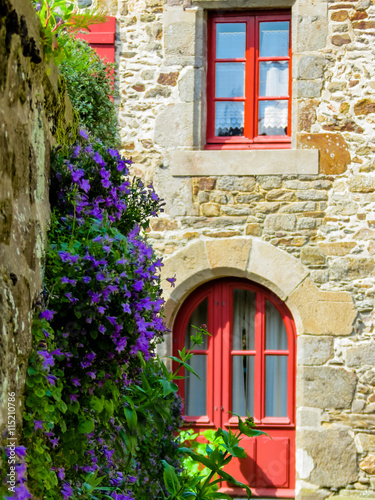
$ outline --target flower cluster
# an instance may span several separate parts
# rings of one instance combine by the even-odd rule
[[[154,363],[154,347],[166,331],[161,315],[163,303],[161,293],[159,271],[162,264],[146,241],[144,233],[149,217],[158,213],[162,205],[151,186],[145,187],[140,180],[127,178],[129,161],[123,159],[116,150],[104,147],[100,142],[90,142],[86,132],[81,132],[79,142],[72,147],[55,151],[52,167],[54,173],[51,192],[52,218],[45,272],[45,296],[41,302],[41,312],[34,322],[34,347],[28,370],[26,407],[24,436],[30,441],[29,458],[30,485],[35,494],[49,500],[86,494],[101,499],[101,490],[111,493],[113,499],[131,500],[139,482],[146,481],[145,467],[151,467],[145,453],[134,457],[134,439],[143,442],[139,432],[130,443],[123,436],[128,423],[123,414],[130,400],[134,408],[139,408],[132,390],[143,381],[140,359]],[[163,389],[157,378],[159,405],[164,406],[165,416],[156,412],[154,418],[169,421],[159,438],[160,442],[168,434],[168,441],[157,444],[150,459],[159,463],[167,454],[176,455],[176,449],[170,450],[179,421],[181,408],[175,393],[164,396]],[[151,436],[149,423],[143,426],[144,436]]]

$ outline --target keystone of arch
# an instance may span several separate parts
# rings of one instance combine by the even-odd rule
[[[273,292],[286,303],[294,318],[298,334],[331,335],[351,335],[352,325],[357,313],[349,292],[329,292],[318,289],[312,281],[308,279],[309,272],[298,259],[266,242],[248,237],[245,238],[229,238],[217,240],[198,240],[183,248],[165,260],[161,275],[164,288],[166,324],[171,328],[178,310],[183,301],[195,288],[212,279],[220,277],[242,277],[262,285]],[[175,288],[170,288],[165,279],[176,275]]]

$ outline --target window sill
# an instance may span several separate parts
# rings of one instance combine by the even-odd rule
[[[236,175],[240,176],[253,175],[265,175],[300,174],[315,175],[319,173],[319,150],[315,149],[300,149],[296,150],[286,149],[281,149],[277,150],[219,150],[197,151],[172,151],[170,154],[170,163],[172,175],[176,177],[201,176],[221,176]]]

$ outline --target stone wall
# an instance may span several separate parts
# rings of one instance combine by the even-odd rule
[[[28,359],[31,346],[31,325],[33,317],[33,310],[41,292],[43,255],[49,218],[49,203],[48,196],[50,153],[52,145],[65,139],[76,130],[76,121],[62,81],[53,65],[47,67],[40,42],[40,23],[33,10],[31,2],[18,0],[1,0],[0,16],[0,284],[0,440],[4,438],[3,432],[7,427],[7,402],[8,392],[16,392],[17,436],[19,440],[23,406],[23,390]]]
[[[149,237],[155,249],[166,258],[166,271],[177,274],[177,286],[167,305],[167,313],[172,325],[175,312],[188,293],[201,282],[219,276],[234,274],[258,281],[275,291],[289,305],[297,325],[298,336],[297,431],[297,494],[301,497],[321,499],[331,495],[375,496],[375,355],[374,328],[375,260],[375,68],[373,43],[375,32],[375,7],[371,0],[120,0],[117,7],[119,84],[123,105],[119,112],[124,154],[133,156],[135,173],[154,183],[159,193],[166,201],[166,212],[162,218],[152,220]],[[293,133],[292,150],[286,160],[276,156],[264,163],[264,176],[258,168],[261,163],[261,151],[242,152],[241,175],[234,175],[220,152],[215,152],[215,175],[211,174],[202,154],[205,138],[206,20],[209,8],[291,8],[293,43]],[[319,149],[315,167],[303,174],[303,151]],[[210,260],[208,248],[214,246],[221,256],[220,267]],[[233,261],[228,249],[237,256],[246,243],[246,256]],[[292,268],[300,279],[291,285],[287,270]],[[293,156],[299,161],[301,173],[290,167]],[[176,168],[176,158],[186,166],[185,176],[181,167]]]

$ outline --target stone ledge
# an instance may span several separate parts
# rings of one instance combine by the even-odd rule
[[[192,4],[195,6],[198,6],[204,9],[232,8],[245,8],[249,9],[256,8],[281,8],[290,7],[294,4],[294,0],[193,0]]]
[[[269,175],[292,174],[319,174],[319,151],[315,149],[305,150],[285,150],[243,150],[187,151],[172,151],[170,154],[170,163],[171,171],[173,176],[210,176],[215,175],[219,176],[226,175]]]

